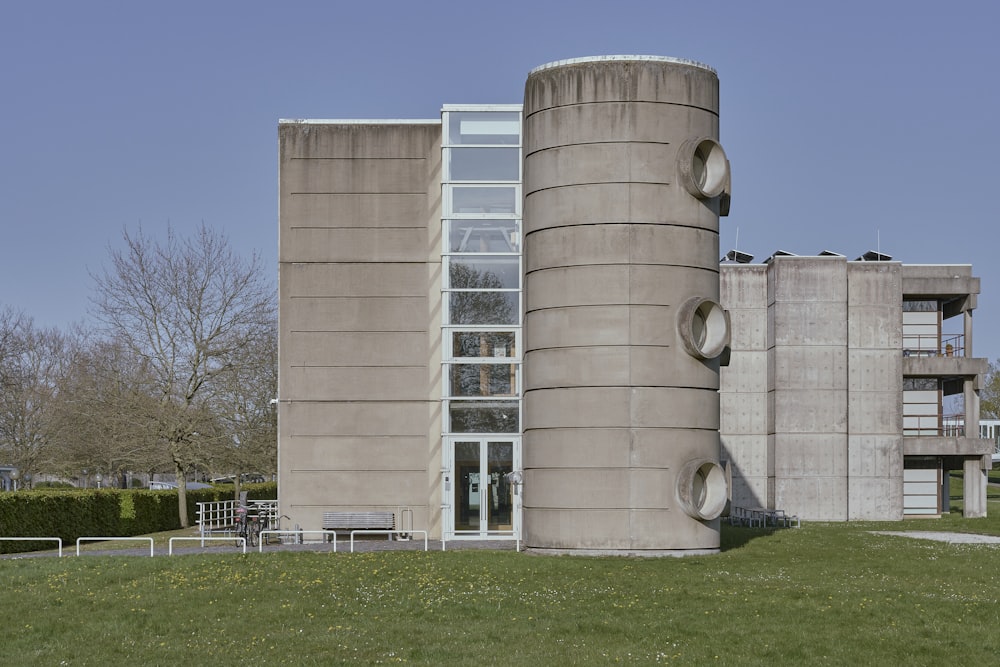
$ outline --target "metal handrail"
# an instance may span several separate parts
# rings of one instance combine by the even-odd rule
[[[110,536],[89,536],[85,537],[78,537],[76,541],[76,555],[80,557],[80,550],[81,542],[88,541],[148,541],[150,549],[150,557],[154,556],[154,543],[152,537],[132,537]]]
[[[57,537],[0,537],[0,541],[54,541],[58,543],[58,556],[62,558],[63,552],[63,543],[61,538]]]

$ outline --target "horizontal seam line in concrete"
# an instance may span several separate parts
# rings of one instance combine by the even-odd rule
[[[660,145],[671,145],[673,142],[665,141],[637,140],[623,140],[580,141],[564,144],[554,144],[532,150],[524,153],[524,157],[528,157],[549,150],[574,146],[613,145],[635,145],[639,144]]]
[[[595,100],[591,101],[547,106],[523,115],[523,120],[526,122],[530,118],[541,113],[557,109],[564,109],[583,106],[593,106],[609,104],[651,104],[689,108],[702,110],[713,115],[718,116],[718,112],[696,105],[662,100],[627,99],[610,100]]]
[[[569,268],[608,266],[626,267],[635,266],[659,266],[696,269],[702,269],[712,271],[710,267],[689,264],[667,263],[639,262],[624,260],[620,262],[587,263],[583,264],[563,264],[556,266],[545,267],[530,269],[524,269],[526,274],[550,270],[555,270]]]
[[[393,369],[427,369],[431,367],[424,365],[385,364],[377,364],[373,363],[365,365],[353,364],[348,365],[328,364],[292,364],[290,368],[313,368],[320,369],[343,368],[372,369],[374,368]]]
[[[392,191],[388,192],[384,191],[370,192],[338,191],[317,191],[313,192],[298,191],[289,193],[290,196],[300,196],[304,195],[325,196],[348,195],[365,195],[374,196],[397,195],[404,195],[427,196],[430,194],[426,191]]]
[[[290,195],[308,195],[345,196],[375,196],[394,195],[417,196],[427,196],[427,192],[416,191],[410,192],[352,192],[348,191],[340,192],[291,192]]]
[[[535,351],[550,350],[575,349],[616,348],[629,349],[638,347],[643,348],[657,348],[672,349],[678,347],[675,345],[634,344],[624,343],[617,344],[598,344],[576,345],[551,346],[547,347],[535,347],[524,350],[526,353]]]
[[[551,190],[573,187],[596,185],[658,185],[669,186],[672,182],[636,181],[603,181],[570,183],[533,189],[525,192],[525,198],[535,193]]]
[[[311,156],[309,157],[295,157],[289,158],[293,161],[298,160],[312,161],[310,160],[340,160],[349,161],[372,160],[414,160],[423,161],[429,159],[425,156],[388,156],[378,157],[356,156],[334,157],[325,157]]]
[[[362,230],[366,231],[375,230],[411,230],[426,231],[427,224],[417,225],[406,226],[394,225],[376,225],[354,226],[309,225],[291,225],[286,229],[315,229],[338,230]]]

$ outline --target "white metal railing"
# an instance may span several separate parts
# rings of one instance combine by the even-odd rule
[[[132,537],[110,536],[89,536],[85,537],[78,537],[76,541],[76,555],[80,557],[80,547],[82,542],[101,541],[140,541],[149,543],[150,557],[154,556],[154,543],[152,537]]]
[[[387,535],[391,536],[395,534],[400,534],[421,533],[424,535],[425,551],[428,551],[428,535],[427,531],[421,530],[377,530],[359,529],[350,531],[350,550],[352,554],[354,551],[354,540],[355,534]]]
[[[921,357],[938,357],[965,356],[964,334],[917,334],[904,332],[902,348],[904,356]]]
[[[215,532],[233,532],[235,525],[235,513],[240,503],[234,500],[202,502],[197,503],[196,523],[199,527],[199,533],[203,536]],[[263,521],[263,525],[267,528],[275,527],[278,522],[278,509],[276,500],[248,500],[247,507]]]
[[[333,551],[337,552],[337,537],[335,531],[323,530],[284,529],[265,529],[260,532],[259,552],[263,553],[263,548],[266,535],[291,535],[297,537],[308,534],[314,534],[323,536],[323,539],[332,535],[333,541]]]
[[[198,537],[171,537],[168,542],[168,555],[173,556],[173,545],[175,541],[201,541],[203,547],[205,541],[235,541],[242,546],[242,553],[247,554],[247,542],[245,537],[222,537],[200,536]]]
[[[46,542],[50,541],[54,541],[58,543],[58,556],[62,558],[63,552],[62,554],[63,544],[62,539],[57,537],[0,537],[0,541],[42,541]]]

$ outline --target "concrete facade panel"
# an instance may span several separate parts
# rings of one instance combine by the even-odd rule
[[[529,350],[559,347],[628,345],[630,332],[629,322],[631,309],[624,305],[546,309],[532,312],[531,317],[525,320],[525,349]]]
[[[809,346],[786,346],[776,349],[771,356],[774,361],[774,386],[783,390],[814,389],[819,390],[830,389],[843,390],[847,388],[848,357],[846,348],[842,346],[828,346],[813,345]]]
[[[628,387],[614,387],[596,388],[584,387],[580,388],[549,389],[526,391],[524,395],[523,412],[523,429],[525,433],[533,429],[568,428],[609,428],[630,426],[631,393]]]
[[[759,264],[746,264],[742,265],[728,264],[721,264],[720,268],[720,294],[722,306],[735,310],[744,309],[759,309],[766,308],[769,302],[768,297],[767,265]]]
[[[308,402],[301,401],[290,403],[282,417],[292,430],[283,432],[293,436],[320,436],[328,434],[332,426],[336,427],[336,434],[342,436],[378,436],[382,437],[405,436],[426,437],[432,425],[430,417],[431,411],[427,402],[359,401],[329,402]]]
[[[408,228],[425,229],[428,221],[432,216],[431,203],[424,192],[412,193],[299,193],[291,194],[281,202],[281,217],[287,220],[286,230],[290,231],[305,228],[339,228],[343,229],[372,228]]]
[[[287,298],[282,309],[283,327],[289,327],[296,331],[407,331],[422,330],[427,326],[429,302],[428,297],[379,297]]]
[[[852,433],[848,438],[848,468],[847,473],[852,480],[863,477],[872,478],[895,478],[902,479],[903,461],[902,438],[897,431],[883,435],[856,435]]]
[[[628,386],[630,378],[630,348],[623,346],[615,347],[591,347],[553,348],[526,352],[524,360],[523,386],[525,391],[544,388],[596,386]]]
[[[774,432],[792,434],[815,434],[819,433],[842,434],[847,432],[847,393],[841,389],[810,389],[802,387],[792,390],[777,390],[772,392],[774,399]]]
[[[602,509],[536,508],[531,505],[526,487],[523,515],[523,540],[526,545],[544,544],[546,549],[563,549],[578,552],[582,550],[616,550],[629,543],[630,528],[628,509]]]
[[[675,386],[682,377],[684,385],[696,388],[717,390],[720,384],[718,362],[699,360],[686,354],[682,355],[669,347],[643,346],[630,347],[629,364],[629,375],[631,384],[638,386]]]
[[[769,474],[768,457],[768,439],[766,434],[746,435],[742,434],[722,435],[722,451],[721,458],[733,464],[738,470],[739,474],[733,476],[760,478],[767,478]]]
[[[534,251],[531,255],[524,258],[524,268],[526,272],[549,268],[594,265],[628,264],[630,260],[631,238],[631,225],[623,224],[608,224],[606,225],[584,225],[560,227],[538,230],[535,238]]]
[[[565,466],[558,468],[526,469],[524,475],[524,504],[533,508],[560,509],[624,509],[629,507],[631,488],[631,471],[626,468],[570,468]],[[573,484],[566,483],[569,478]]]
[[[707,68],[661,61],[617,61],[596,60],[579,62],[533,71],[529,78],[530,85],[526,87],[524,104],[527,115],[545,109],[583,103],[618,102],[671,102],[700,108],[717,118],[719,103],[718,80],[714,72]]]
[[[524,188],[529,192],[582,184],[603,183],[641,182],[668,184],[676,172],[676,159],[677,147],[662,143],[632,143],[568,144],[526,154],[526,160],[531,160],[532,168],[525,173]]]
[[[286,332],[287,344],[283,367],[290,368],[309,366],[400,366],[411,365],[418,360],[428,360],[430,354],[428,332],[393,332],[373,331],[351,332],[297,332]]]
[[[766,385],[760,380],[767,377],[768,369],[768,353],[763,350],[746,351],[734,348],[729,361],[729,365],[720,369],[724,393],[741,394],[758,394],[766,392]]]
[[[291,436],[289,446],[294,447],[297,455],[292,463],[297,467],[289,468],[288,473],[309,472],[317,473],[325,470],[340,471],[363,471],[372,469],[373,463],[377,463],[382,470],[411,471],[424,471],[427,466],[426,438],[416,436],[394,436],[351,437],[328,434],[320,436]]]
[[[848,332],[848,344],[854,348],[871,348],[892,349],[898,356],[902,343],[902,311],[897,301],[897,305],[871,305],[865,306],[850,304],[849,309]]]
[[[394,511],[398,506],[426,505],[427,499],[426,477],[422,471],[364,470],[349,471],[335,471],[301,472],[290,475],[297,487],[296,502],[301,505],[325,506],[330,511],[342,506],[378,507],[392,503]]]
[[[788,514],[797,515],[801,520],[818,521],[846,521],[848,517],[848,504],[847,479],[841,476],[829,477],[816,474],[810,476],[775,478],[775,507],[782,509]]]
[[[427,262],[430,243],[427,229],[395,229],[375,228],[361,229],[299,228],[284,235],[280,260],[300,262]]]
[[[427,400],[429,372],[426,366],[404,367],[299,367],[286,369],[283,387],[291,396],[302,396],[318,401],[363,401],[368,400],[411,401]]]
[[[718,301],[718,276],[717,269],[710,270],[693,268],[686,266],[674,266],[639,264],[632,264],[629,277],[629,293],[630,303],[637,305],[667,305],[676,307],[681,305],[685,297],[697,296]],[[663,288],[670,285],[670,292]]]
[[[848,301],[853,306],[899,307],[902,297],[902,265],[896,262],[848,262]]]
[[[903,484],[901,475],[896,477],[850,477],[849,482],[848,507],[850,511],[846,520],[879,521],[895,521],[903,519]],[[902,469],[900,462],[900,474]]]
[[[324,298],[339,297],[426,297],[432,281],[428,266],[421,263],[395,263],[358,262],[341,264],[289,263],[282,265],[280,276],[282,292],[289,298],[309,297]]]
[[[740,350],[762,351],[767,349],[768,339],[768,311],[763,308],[756,309],[740,308],[732,308],[726,305],[726,299],[721,299],[720,304],[729,311],[731,324],[731,349],[735,351]]]
[[[773,345],[778,346],[807,345],[845,345],[847,338],[847,309],[846,302],[834,302],[786,302],[774,305],[769,311],[769,315],[773,314],[773,320],[769,322],[769,336],[773,336]]]
[[[560,428],[547,430],[544,434],[530,430],[522,438],[524,468],[559,468],[571,460],[578,467],[613,468],[625,468],[631,464],[631,430],[626,428],[595,428],[589,429]]]
[[[713,271],[719,270],[713,256],[717,253],[718,235],[712,231],[676,225],[643,223],[631,224],[580,225],[548,228],[534,232],[537,250],[525,259],[525,270],[529,272],[547,268],[600,264],[653,264],[697,267]]]
[[[279,125],[279,158],[282,163],[298,160],[325,159],[377,158],[381,159],[420,158],[431,156],[440,157],[439,151],[441,135],[441,123],[414,122],[386,123],[338,123],[333,120],[330,124],[298,123],[283,123]]]
[[[795,434],[784,432],[779,432],[774,435],[774,473],[776,479],[814,476],[819,477],[836,477],[843,480],[846,488],[846,477],[848,469],[848,443],[847,436],[843,434],[827,433]]]
[[[717,233],[719,206],[717,200],[701,201],[690,197],[683,199],[680,194],[680,186],[676,184],[638,183],[581,183],[570,186],[531,191],[525,189],[523,229],[526,235],[542,229],[572,225],[620,223],[681,225]]]
[[[901,392],[884,391],[878,392],[874,391],[854,392],[849,393],[848,403],[850,432],[854,434],[900,434],[903,423],[900,396]]]
[[[529,142],[524,145],[525,155],[571,143],[577,144],[624,143],[630,142],[645,143],[666,143],[672,135],[676,135],[682,112],[669,116],[662,113],[661,103],[612,101],[600,103],[591,103],[542,109],[531,114],[531,122],[537,130],[528,137]],[[699,108],[691,111],[691,116],[696,122],[700,120],[703,113]]]
[[[388,192],[393,193],[425,193],[427,189],[427,176],[429,165],[435,163],[422,156],[407,158],[329,158],[295,159],[283,164],[281,174],[286,183],[294,183],[295,193],[352,193],[356,194]]]
[[[737,434],[758,434],[767,433],[767,417],[768,395],[762,392],[748,393],[720,392],[721,432],[726,435]]]
[[[683,387],[632,387],[631,416],[631,423],[637,427],[652,428],[707,429],[717,434],[719,429],[719,404],[717,392],[714,388],[702,389]],[[718,456],[717,450],[706,454],[706,458]]]
[[[769,299],[772,303],[789,302],[822,302],[847,303],[847,262],[842,258],[798,257],[777,257],[769,266]]]
[[[569,306],[617,305],[629,303],[629,278],[630,271],[628,265],[593,265],[539,270],[526,275],[525,298],[531,310]]]

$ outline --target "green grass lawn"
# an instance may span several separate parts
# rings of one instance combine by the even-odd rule
[[[1,560],[3,665],[253,664],[327,665],[340,662],[450,664],[698,664],[741,665],[790,664],[883,665],[992,664],[1000,650],[1000,546],[958,545],[871,534],[871,530],[951,530],[1000,534],[1000,502],[990,501],[991,518],[967,521],[960,517],[893,523],[812,524],[776,531],[724,527],[722,554],[678,559],[545,557],[507,552],[460,551],[347,554],[292,552],[206,554],[171,557],[98,556]]]

